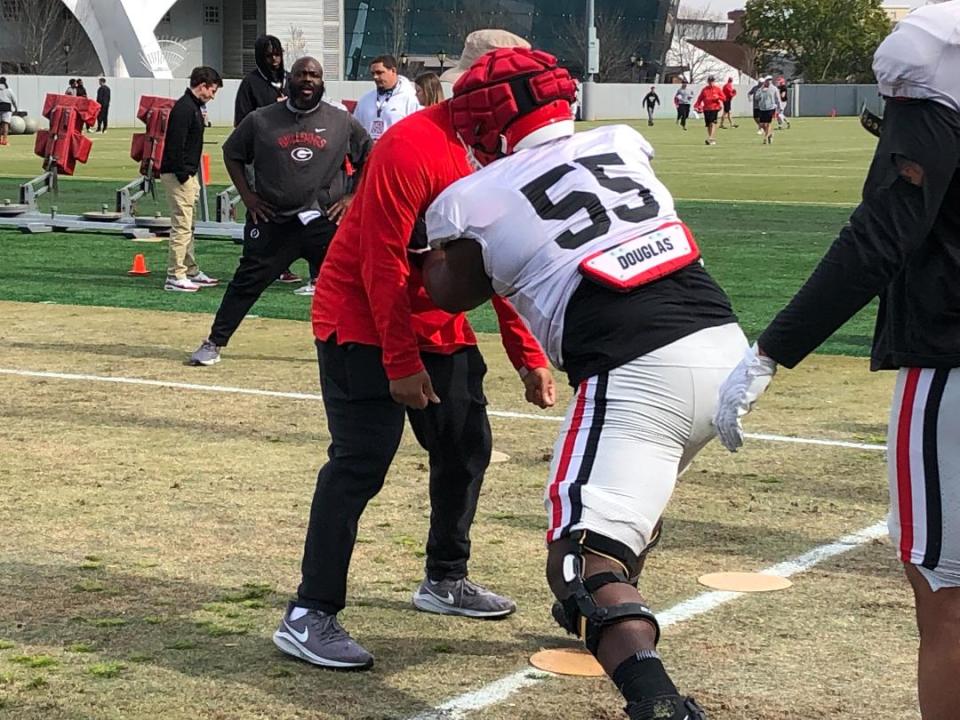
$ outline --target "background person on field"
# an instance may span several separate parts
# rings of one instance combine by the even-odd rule
[[[759,106],[760,100],[758,94],[762,87],[764,80],[762,77],[748,92],[748,97],[751,98],[753,110],[753,118],[757,128],[757,135],[764,135],[764,132],[760,125],[760,113]]]
[[[388,54],[375,57],[370,65],[370,71],[376,88],[361,97],[354,111],[354,115],[375,142],[383,135],[390,126],[407,116],[421,109],[421,105],[417,100],[415,86],[410,80],[398,74],[396,58]]]
[[[79,97],[88,97],[87,89],[86,89],[81,78],[77,78],[75,87],[76,91],[76,95]]]
[[[655,86],[651,86],[650,90],[644,97],[642,101],[648,116],[648,126],[654,126],[654,115],[656,106],[660,105],[660,100],[656,92]]]
[[[960,283],[960,66],[960,0],[918,9],[901,21],[875,52],[873,67],[886,106],[875,154],[863,186],[862,201],[804,285],[761,335],[723,385],[715,423],[724,446],[734,451],[744,442],[740,421],[767,387],[779,365],[794,367],[875,298],[879,298],[871,356],[871,370],[897,370],[887,434],[890,536],[914,592],[920,641],[918,672],[919,705],[923,720],[956,720],[960,706],[960,506]]]
[[[439,103],[444,100],[444,96],[442,87],[438,74],[431,72],[426,72],[417,76],[415,80],[416,92],[417,99],[421,106],[425,108]]]
[[[758,119],[760,128],[763,132],[763,144],[771,144],[773,138],[772,121],[780,106],[780,95],[778,89],[772,84],[772,77],[767,76],[755,95],[755,99],[759,113]]]
[[[355,168],[362,169],[372,145],[369,135],[352,115],[323,102],[324,87],[322,68],[317,60],[308,56],[295,61],[288,80],[290,97],[248,114],[223,145],[224,163],[247,209],[243,250],[236,273],[227,288],[207,338],[190,358],[193,365],[211,365],[220,361],[220,353],[256,301],[284,267],[297,258],[307,259],[311,266],[319,268],[337,225],[352,201],[343,167],[345,157],[350,157]],[[253,166],[257,187],[253,190],[247,182],[246,166]]]
[[[728,77],[726,82],[722,89],[724,94],[723,109],[723,113],[721,117],[719,125],[721,129],[726,129],[724,122],[725,120],[729,122],[729,126],[736,129],[738,125],[734,123],[732,116],[732,103],[737,93],[732,77]]]
[[[71,78],[68,82],[68,85],[64,92],[65,95],[77,96],[77,81],[75,78]]]
[[[789,96],[789,92],[787,82],[785,78],[781,76],[777,81],[777,87],[780,98],[780,102],[778,107],[777,116],[778,129],[782,129],[785,123],[787,129],[790,129],[790,123],[787,117]]]
[[[685,132],[687,129],[687,121],[690,115],[691,106],[695,94],[693,90],[689,88],[687,82],[683,81],[680,87],[675,94],[674,100],[677,110],[677,123],[681,125]]]
[[[694,105],[695,111],[703,113],[707,135],[705,145],[716,145],[715,136],[719,114],[723,107],[724,95],[722,88],[716,85],[714,76],[708,76],[707,84],[701,91]]]
[[[0,77],[0,145],[8,145],[8,139],[10,124],[14,111],[18,110],[17,98],[14,92],[9,88],[6,77]]]
[[[96,100],[100,106],[100,110],[97,119],[96,132],[105,133],[108,127],[109,108],[111,99],[111,90],[107,83],[105,78],[101,77],[98,82],[99,85],[97,91]]]
[[[223,82],[217,71],[205,65],[193,69],[189,80],[190,86],[171,109],[166,130],[160,177],[168,202],[171,222],[167,274],[164,290],[178,292],[195,292],[206,286],[218,285],[218,281],[201,272],[195,258],[193,227],[194,211],[200,188],[196,176],[199,170],[202,152],[205,123],[201,106],[213,99]]]

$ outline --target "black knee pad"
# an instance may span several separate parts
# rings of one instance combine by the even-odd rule
[[[643,556],[637,556],[617,541],[584,531],[578,531],[565,540],[570,548],[564,553],[561,571],[563,584],[567,594],[552,605],[552,615],[561,627],[584,640],[585,645],[592,654],[596,655],[602,633],[609,626],[629,620],[643,620],[653,625],[656,633],[655,643],[659,641],[660,629],[655,616],[647,606],[640,602],[606,606],[598,606],[592,594],[609,583],[624,583],[636,588],[636,577],[633,573],[642,567]],[[624,570],[616,572],[602,572],[584,578],[584,565],[583,556],[586,552],[615,560]]]

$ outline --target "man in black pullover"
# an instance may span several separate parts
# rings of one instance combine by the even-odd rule
[[[353,116],[323,101],[322,68],[316,59],[304,56],[293,65],[289,80],[290,98],[247,115],[223,145],[224,163],[247,209],[243,251],[238,268],[227,289],[208,337],[189,359],[192,365],[212,365],[219,361],[221,351],[253,305],[281,269],[300,257],[319,267],[336,227],[351,201],[342,164],[348,155],[359,172],[373,145],[368,133]],[[257,183],[256,190],[248,185],[244,166],[253,166]]]
[[[170,111],[161,163],[161,180],[167,195],[171,221],[167,276],[164,289],[177,292],[197,292],[201,287],[217,285],[218,281],[201,272],[197,265],[194,253],[193,219],[195,203],[199,193],[199,183],[196,177],[200,165],[205,125],[201,109],[204,104],[212,100],[223,83],[220,74],[211,67],[201,66],[193,69],[190,78],[190,86]]]

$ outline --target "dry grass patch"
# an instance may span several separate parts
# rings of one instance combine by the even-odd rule
[[[274,649],[269,638],[296,583],[313,484],[327,444],[321,403],[139,386],[2,376],[0,516],[0,619],[0,674],[0,713],[19,718],[343,718],[347,720],[405,718],[520,669],[534,650],[571,644],[551,620],[543,571],[545,522],[541,494],[557,423],[493,418],[495,445],[513,458],[490,468],[473,533],[472,576],[516,598],[522,611],[504,622],[486,623],[416,613],[409,596],[421,578],[428,517],[425,456],[408,432],[385,487],[362,519],[342,621],[378,658],[373,672],[357,674],[325,672],[287,659]],[[853,698],[909,719],[912,656],[915,644],[908,599],[888,546],[866,547],[804,576],[787,592],[745,599],[666,632],[663,649],[683,686],[703,698],[714,720],[857,719]],[[886,510],[882,453],[753,441],[735,457],[711,445],[682,479],[667,517],[664,541],[649,563],[642,587],[660,610],[703,591],[695,579],[705,571],[760,569],[878,521]],[[246,322],[219,367],[199,369],[181,365],[210,320],[195,315],[0,304],[4,367],[318,393],[308,327],[278,320]],[[750,430],[866,439],[884,425],[889,383],[866,374],[857,360],[817,358],[804,369],[785,374],[752,421]],[[607,682],[550,679],[476,715],[481,718],[619,717],[619,701]],[[517,382],[494,338],[484,338],[491,406],[525,412]],[[49,657],[56,664],[32,669],[12,657]]]

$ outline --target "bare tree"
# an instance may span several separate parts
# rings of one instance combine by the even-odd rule
[[[288,67],[292,66],[293,62],[300,58],[309,54],[309,50],[304,31],[302,27],[291,24],[289,28],[289,37],[284,47],[284,60]]]
[[[635,56],[637,47],[643,40],[632,31],[629,23],[623,16],[622,11],[605,7],[598,7],[594,18],[600,49],[600,64],[596,79],[599,82],[630,82],[635,80],[631,56]],[[562,32],[566,39],[565,48],[567,56],[586,59],[587,51],[587,40],[584,19],[580,16],[573,15],[568,17]]]
[[[387,39],[393,56],[398,57],[406,50],[407,18],[410,10],[411,0],[391,0],[387,6],[388,20],[387,30],[388,34]]]
[[[671,47],[667,50],[666,61],[668,65],[684,68],[684,76],[692,83],[704,82],[708,76],[722,73],[727,68],[726,64],[692,44],[694,40],[726,40],[726,24],[720,24],[724,19],[713,12],[709,5],[702,7],[691,7],[684,5],[676,22]]]
[[[6,3],[4,19],[16,22],[18,26],[17,33],[24,51],[25,62],[39,74],[59,74],[69,70],[68,64],[71,54],[80,48],[81,43],[89,45],[86,35],[79,23],[60,0],[13,0],[13,6]]]

